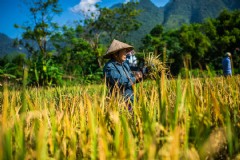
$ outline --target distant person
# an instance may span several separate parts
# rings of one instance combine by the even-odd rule
[[[142,79],[142,76],[141,71],[134,75],[129,66],[126,60],[126,57],[128,52],[133,50],[133,46],[127,44],[114,39],[109,48],[104,56],[104,58],[106,58],[110,59],[105,65],[103,71],[103,72],[105,76],[107,85],[110,89],[110,93],[111,93],[113,97],[114,95],[113,91],[117,91],[119,93],[123,96],[128,108],[128,110],[132,112],[132,106],[131,104],[133,103],[134,99],[133,85],[138,82]]]
[[[230,56],[231,58],[231,53],[230,52],[226,52],[225,56],[222,61],[223,73],[225,77],[230,76],[232,76],[232,72],[231,61]]]

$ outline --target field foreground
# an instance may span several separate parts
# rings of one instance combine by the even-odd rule
[[[216,78],[196,79],[184,79],[171,80],[163,78],[153,81],[146,81],[135,86],[135,94],[136,100],[134,104],[134,114],[130,114],[126,109],[121,97],[117,96],[113,98],[109,98],[106,93],[106,89],[105,85],[100,85],[50,88],[46,89],[40,88],[33,88],[20,91],[16,89],[8,89],[7,85],[3,87],[0,97],[0,159],[96,159],[189,159],[195,160],[200,159],[240,159],[240,112],[239,108],[240,104],[240,75],[229,78],[220,77]]]

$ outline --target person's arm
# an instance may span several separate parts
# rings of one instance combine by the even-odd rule
[[[133,83],[137,83],[141,81],[142,79],[142,72],[140,71],[133,71],[131,70],[129,65],[127,64],[129,63],[124,63],[124,66],[127,70],[129,74],[131,79],[132,79]]]
[[[131,82],[126,76],[121,75],[117,69],[113,64],[109,63],[104,69],[104,72],[108,83],[112,84],[110,85],[115,85],[115,83],[118,83],[118,86],[122,86],[129,87],[134,83],[136,82],[136,78],[134,77],[129,77],[131,78]]]

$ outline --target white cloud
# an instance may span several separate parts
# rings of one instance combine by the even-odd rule
[[[129,0],[125,0],[124,4],[125,3],[127,3],[131,1]]]
[[[98,10],[95,5],[97,5],[95,4],[102,1],[100,0],[80,0],[80,3],[69,9],[73,12],[76,13],[84,14],[86,16],[90,16],[92,13],[97,14],[98,14]]]

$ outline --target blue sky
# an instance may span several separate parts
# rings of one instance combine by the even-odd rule
[[[3,33],[7,35],[12,38],[21,37],[21,32],[23,32],[19,29],[15,29],[12,25],[17,24],[21,25],[25,22],[28,21],[29,13],[28,15],[27,9],[23,2],[25,0],[0,0],[0,19],[1,17],[0,26],[0,33]],[[103,7],[109,7],[117,3],[122,3],[128,1],[126,0],[59,0],[61,6],[63,10],[63,11],[60,15],[55,17],[55,21],[61,25],[65,24],[70,25],[71,25],[74,20],[79,20],[81,17],[79,11],[80,10],[84,10],[89,9],[93,11],[94,13],[95,9],[93,4],[98,4]],[[163,6],[170,0],[150,0],[157,6]]]

